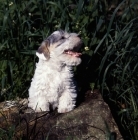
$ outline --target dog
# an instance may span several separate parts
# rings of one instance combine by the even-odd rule
[[[53,110],[58,109],[58,113],[65,113],[70,111],[74,109],[76,101],[77,93],[76,87],[73,78],[73,69],[72,71],[73,66],[78,66],[81,62],[81,53],[78,52],[82,45],[82,41],[77,33],[69,33],[65,31],[61,30],[53,32],[47,39],[46,39],[42,42],[36,53],[39,59],[38,63],[36,63],[36,67],[34,76],[31,83],[29,90],[29,96],[28,101],[29,99],[28,107],[32,108],[35,112],[46,111],[50,111],[51,106]]]

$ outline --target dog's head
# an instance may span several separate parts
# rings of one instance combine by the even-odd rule
[[[51,59],[58,61],[61,63],[65,63],[67,65],[77,65],[81,63],[81,61],[80,57],[81,53],[78,53],[78,51],[80,48],[82,44],[82,42],[78,35],[79,34],[73,33],[68,33],[61,30],[60,31],[56,31],[50,35],[47,39],[43,41],[41,45],[38,49],[36,53],[36,54],[39,58],[40,59],[44,59],[42,60],[49,61]]]

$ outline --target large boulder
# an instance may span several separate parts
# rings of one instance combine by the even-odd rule
[[[118,140],[123,140],[116,123],[112,116],[111,112],[108,106],[104,101],[102,98],[101,94],[97,91],[93,92],[89,91],[86,98],[84,102],[80,104],[77,108],[72,111],[68,113],[63,114],[59,114],[55,111],[49,113],[49,112],[34,113],[31,109],[26,109],[27,105],[27,99],[9,102],[4,102],[0,104],[0,128],[1,137],[5,138],[9,138],[9,133],[11,138],[17,139],[21,138],[27,140],[31,140],[29,139],[36,140],[44,140],[42,139],[51,140],[67,140],[65,139],[74,140],[105,140],[109,139]]]

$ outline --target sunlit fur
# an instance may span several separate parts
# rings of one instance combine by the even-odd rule
[[[72,67],[72,66],[77,65],[81,63],[81,61],[80,57],[76,57],[65,53],[64,54],[65,50],[72,50],[74,47],[77,51],[79,49],[82,43],[81,39],[79,38],[77,34],[73,33],[69,33],[62,31],[56,31],[51,35],[47,38],[47,39],[43,41],[36,54],[39,58],[39,62],[37,63],[36,64],[36,68],[34,76],[32,79],[31,85],[29,89],[29,102],[28,106],[35,110],[36,112],[45,111],[49,111],[49,106],[53,106],[53,109],[58,108],[58,113],[63,113],[71,111],[75,106],[77,94],[76,89],[73,78]]]

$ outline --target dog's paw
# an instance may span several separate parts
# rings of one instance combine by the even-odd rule
[[[34,111],[38,113],[41,112],[49,112],[49,108],[45,109],[47,108],[35,108]]]
[[[28,106],[28,108],[31,108],[34,112],[38,113],[41,112],[49,112],[49,107],[47,108],[42,107],[44,108],[41,107],[37,107],[33,106],[34,107],[30,106],[32,107]]]
[[[72,109],[70,108],[59,108],[58,111],[58,113],[65,113],[69,112],[73,110],[73,107]]]

